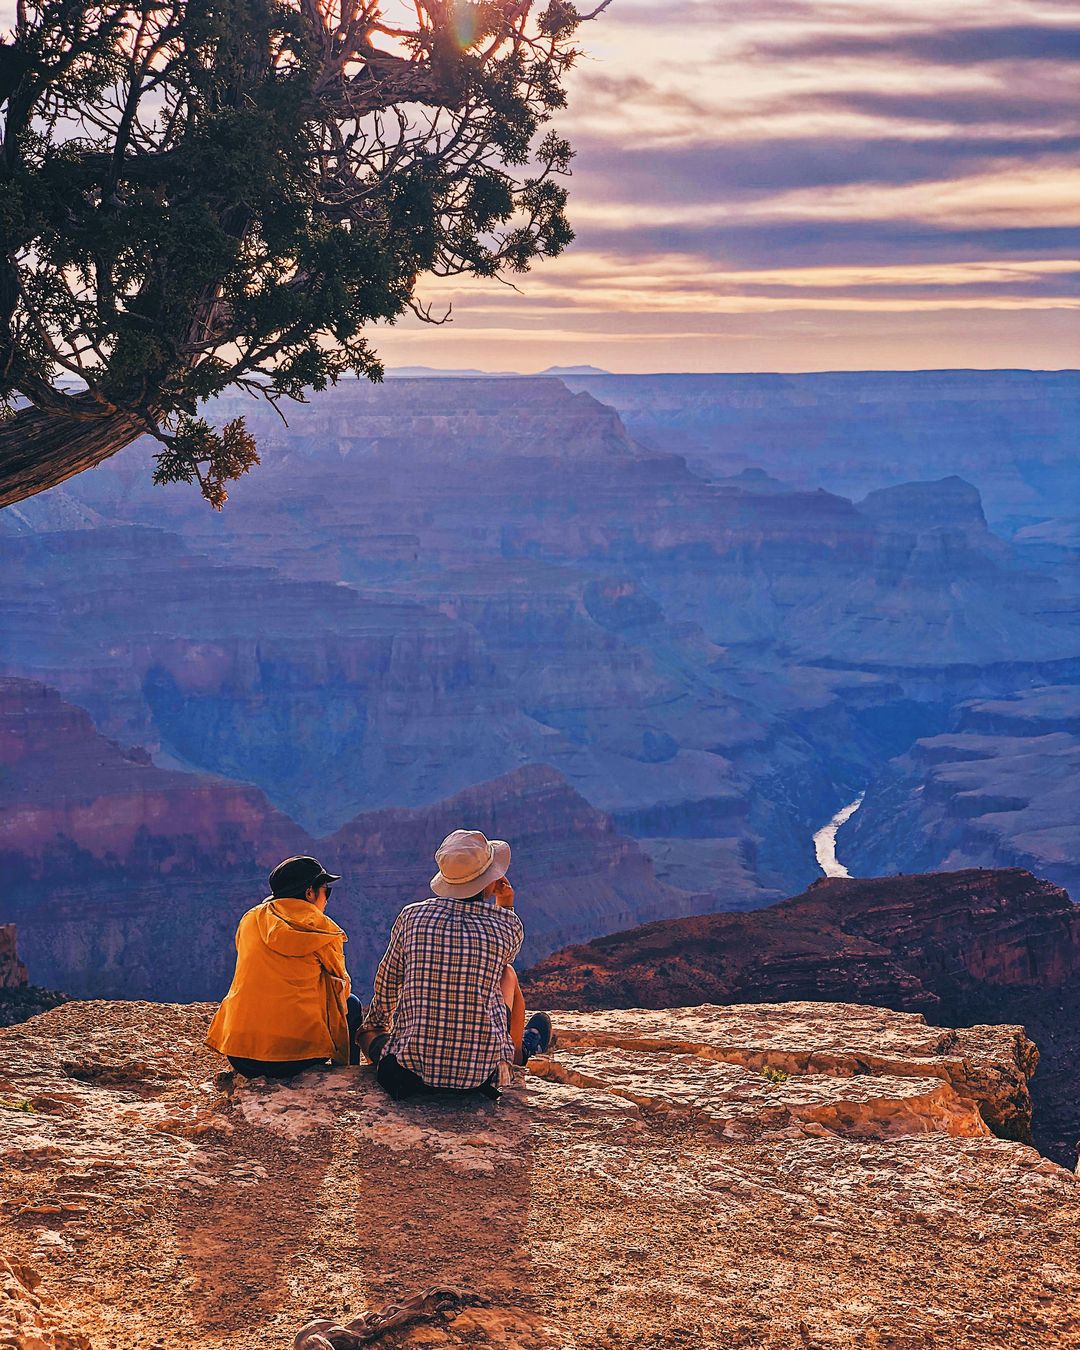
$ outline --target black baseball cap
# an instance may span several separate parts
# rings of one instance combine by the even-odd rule
[[[329,885],[340,880],[340,876],[327,872],[315,858],[308,856],[298,856],[284,860],[273,869],[268,878],[272,898],[303,898],[309,886],[317,888],[323,885]]]

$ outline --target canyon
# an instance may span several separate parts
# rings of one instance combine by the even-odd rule
[[[733,475],[749,466],[767,470],[798,486],[828,480],[837,492],[856,497],[907,479],[953,474],[977,483],[996,528],[1035,531],[1039,537],[1060,538],[1080,499],[1080,472],[1076,457],[1076,430],[1080,416],[1080,376],[1076,370],[1009,370],[854,371],[804,374],[566,375],[563,382],[617,409],[631,433],[645,444],[674,448],[706,476]]]
[[[522,1350],[617,1350],[701,1346],[760,1350],[1073,1345],[1080,1336],[1080,1178],[1021,1142],[1036,1051],[1017,1025],[933,1028],[918,1014],[818,1002],[556,1014],[561,1045],[520,1072],[498,1103],[451,1098],[392,1103],[366,1066],[309,1072],[291,1084],[237,1079],[203,1043],[210,1006],[101,1002],[69,1003],[0,1034],[0,1340],[21,1350],[106,1350],[120,1343],[175,1350],[355,1347],[389,1324],[383,1343],[404,1347],[512,1346]]]
[[[203,774],[162,769],[146,753],[108,740],[96,730],[88,714],[32,680],[0,679],[0,858],[5,874],[3,913],[17,923],[20,947],[37,983],[84,997],[126,997],[185,1000],[221,997],[232,975],[234,927],[245,910],[265,898],[267,873],[282,857],[313,852],[344,879],[335,890],[333,912],[350,937],[346,958],[358,991],[366,998],[390,928],[403,904],[426,896],[437,843],[462,821],[515,841],[514,874],[528,933],[522,960],[536,960],[563,944],[671,914],[711,909],[712,896],[675,889],[660,881],[640,848],[551,768],[530,765],[424,808],[395,808],[360,814],[331,836],[315,839],[273,806],[258,788]]]
[[[1048,686],[1020,691],[1006,698],[970,700],[958,706],[953,731],[918,740],[906,753],[887,762],[844,836],[846,855],[859,873],[866,875],[892,870],[898,858],[906,859],[906,871],[924,870],[928,866],[962,869],[976,863],[1024,867],[1043,876],[1051,875],[1074,895],[1080,896],[1080,703],[1075,686]]]
[[[974,372],[885,377],[700,377],[621,377],[394,379],[380,387],[346,382],[289,411],[289,426],[250,397],[220,399],[213,417],[248,416],[264,458],[217,516],[187,487],[153,488],[146,444],[0,516],[0,672],[37,681],[88,713],[100,734],[163,771],[232,782],[240,799],[322,841],[368,812],[429,809],[474,787],[544,765],[637,845],[672,900],[709,894],[713,909],[757,908],[804,888],[818,874],[812,835],[862,791],[865,806],[838,834],[837,853],[856,873],[1018,863],[1061,885],[1075,885],[1074,743],[1068,730],[976,730],[980,706],[1044,699],[1077,706],[1080,636],[1076,556],[1046,524],[1066,499],[1077,376]],[[999,505],[1024,480],[1022,523]]]

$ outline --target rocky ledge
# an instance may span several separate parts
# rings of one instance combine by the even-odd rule
[[[15,925],[0,925],[0,1026],[12,1025],[65,1001],[65,995],[29,985],[27,969],[18,956]]]
[[[25,987],[29,981],[25,965],[18,959],[16,940],[16,931],[14,925],[0,925],[0,990],[8,990]]]
[[[538,1006],[601,1008],[810,1000],[868,1004],[924,1013],[930,1021],[949,1028],[991,1020],[1022,1023],[1041,1050],[1043,1064],[1033,1086],[1036,1144],[1060,1162],[1073,1165],[1080,1128],[1078,1112],[1080,1048],[1080,909],[1062,889],[1021,869],[969,869],[957,872],[861,879],[822,878],[801,895],[751,914],[722,913],[661,921],[564,949],[534,966],[522,979],[527,997]]]
[[[308,1073],[291,1085],[237,1081],[202,1043],[209,1006],[72,1002],[0,1034],[0,1346],[28,1350],[106,1350],[126,1344],[153,1350],[312,1350],[369,1343],[393,1346],[495,1345],[530,1350],[698,1347],[992,1347],[1080,1344],[1080,1180],[1022,1143],[995,1138],[990,1128],[1023,1113],[1035,1052],[1018,1027],[930,1028],[919,1015],[824,1003],[557,1014],[560,1044],[495,1105],[452,1098],[395,1106],[379,1092],[367,1067]]]

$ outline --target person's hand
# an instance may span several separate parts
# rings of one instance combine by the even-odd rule
[[[495,883],[494,899],[497,906],[507,908],[514,908],[514,890],[507,877],[501,877]]]

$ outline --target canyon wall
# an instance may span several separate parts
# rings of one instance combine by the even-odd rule
[[[1080,689],[1054,685],[1023,691],[1003,699],[980,699],[960,704],[950,732],[918,740],[906,753],[891,760],[871,786],[861,808],[843,834],[844,855],[853,870],[867,875],[935,866],[962,868],[988,859],[996,866],[1023,866],[1066,887],[1074,897],[1080,895]]]
[[[663,441],[643,447],[609,406],[554,379],[348,382],[291,411],[288,428],[247,399],[223,399],[214,416],[249,415],[265,459],[217,516],[187,487],[152,488],[143,445],[0,519],[0,669],[46,683],[89,712],[98,730],[127,748],[145,747],[156,766],[222,777],[260,789],[270,804],[316,838],[332,834],[360,812],[423,807],[531,764],[549,765],[647,852],[662,882],[733,909],[759,906],[805,886],[817,874],[810,836],[839,807],[882,777],[920,740],[958,733],[966,705],[1040,687],[1076,688],[1080,677],[1077,605],[1061,555],[999,538],[984,519],[975,464],[915,455],[901,474],[902,448],[858,482],[846,471],[851,455],[821,430],[848,414],[825,398],[804,435],[765,457],[762,441],[746,437],[746,458],[761,451],[770,466],[707,479]],[[1025,849],[1007,821],[996,840],[972,826],[961,848],[943,837],[917,863],[1027,861],[1064,882],[1063,859]],[[930,380],[920,398],[977,405],[981,376],[956,391]],[[855,403],[877,399],[897,419],[904,406],[871,376]],[[1048,792],[1058,751],[1046,742],[1031,780],[1036,813],[1044,763]],[[746,406],[775,410],[768,381]],[[1018,454],[1008,436],[993,454]]]
[[[346,958],[358,991],[365,998],[392,923],[404,904],[427,896],[435,847],[452,828],[478,828],[514,841],[513,876],[528,937],[523,960],[534,960],[567,943],[665,915],[702,912],[714,906],[712,895],[682,891],[661,882],[640,848],[548,766],[529,766],[424,808],[400,808],[358,815],[333,836],[316,839],[272,807],[257,788],[203,775],[157,768],[145,751],[127,749],[99,735],[86,713],[31,680],[0,679],[0,854],[6,878],[2,912],[17,919],[24,952],[36,982],[79,995],[185,999],[222,996],[232,975],[234,927],[245,910],[266,896],[266,875],[282,857],[311,852],[344,878],[335,892],[333,913],[351,936]]]
[[[618,410],[631,433],[653,446],[678,450],[706,474],[733,474],[748,464],[765,468],[794,483],[830,482],[838,492],[857,496],[905,479],[957,474],[979,484],[993,520],[1010,529],[1027,522],[1075,516],[1080,484],[1077,455],[1077,428],[1080,424],[1080,371],[931,370],[923,371],[713,375],[565,376],[568,387],[587,392]]]

